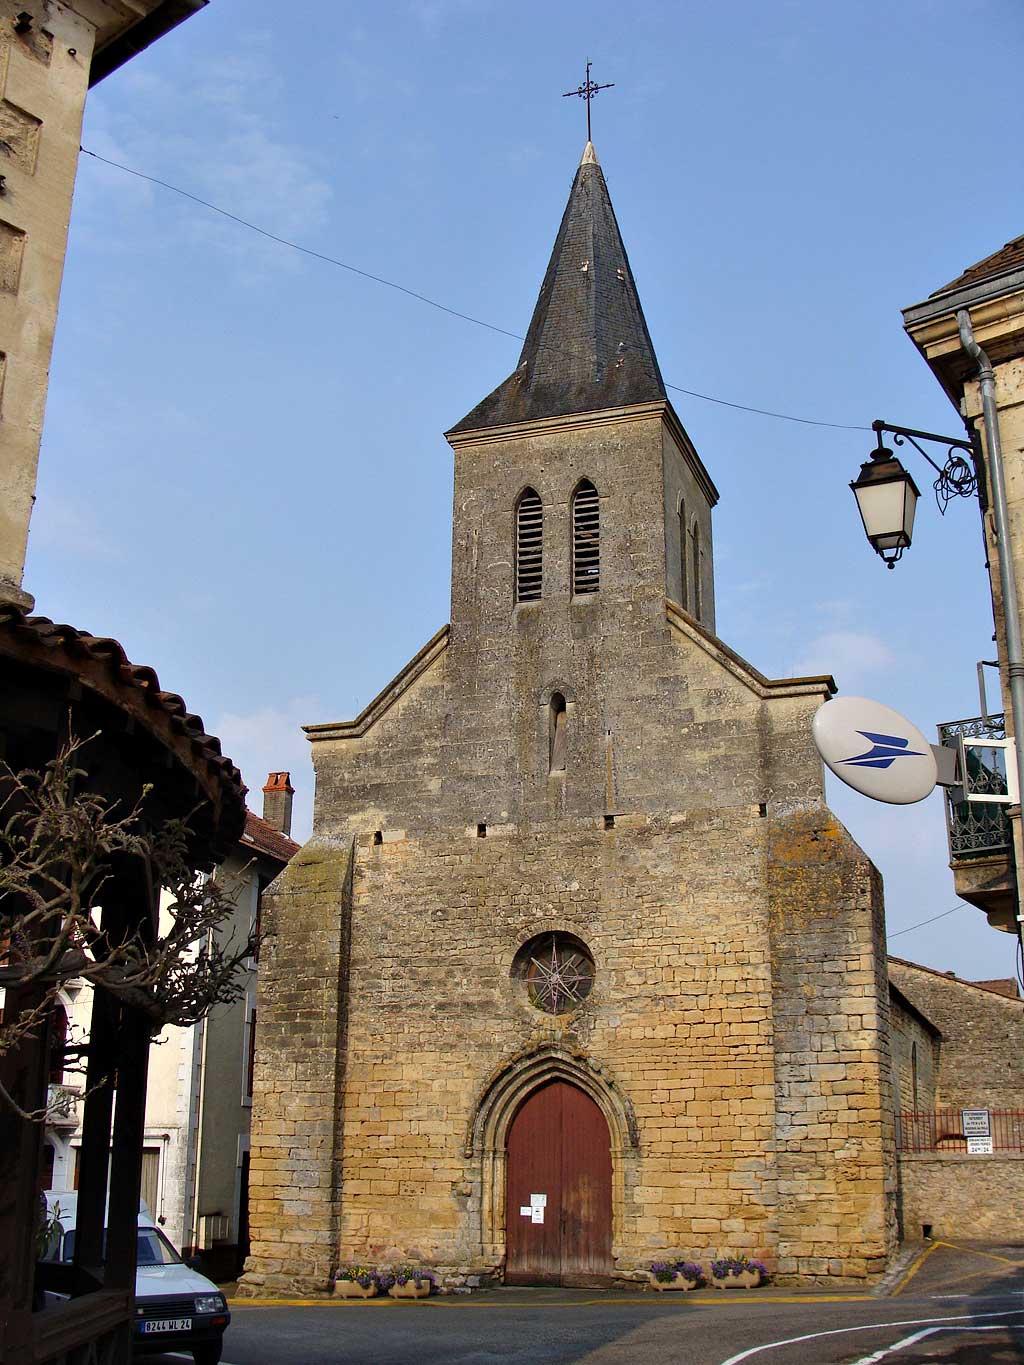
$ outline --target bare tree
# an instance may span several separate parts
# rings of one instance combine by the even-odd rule
[[[17,994],[19,1008],[0,1017],[0,1058],[47,1028],[64,984],[81,980],[133,1007],[149,1020],[153,1035],[166,1026],[194,1024],[214,1006],[241,998],[239,968],[256,950],[251,937],[241,944],[222,937],[224,926],[235,910],[228,886],[194,872],[188,861],[188,821],[174,820],[150,827],[145,819],[148,788],[135,808],[122,815],[109,800],[89,790],[79,754],[87,740],[70,742],[42,771],[13,772],[0,764],[0,986]],[[115,930],[103,913],[104,893],[111,894],[114,878],[132,863],[154,898],[153,913]],[[25,1112],[0,1084],[0,1099],[25,1118],[46,1121],[47,1109]],[[162,887],[164,901],[158,922],[154,902]],[[72,1050],[80,1066],[89,1043]]]

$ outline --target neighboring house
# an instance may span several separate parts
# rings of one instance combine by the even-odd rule
[[[891,956],[889,962],[901,1234],[908,1239],[918,1238],[926,1228],[936,1235],[1019,1240],[1024,1232],[1024,1005],[1013,981],[972,982]],[[986,1113],[991,1141],[975,1144],[983,1150],[969,1151],[963,1111]]]
[[[233,1278],[248,1250],[249,1127],[256,1030],[256,960],[249,960],[243,996],[232,1005],[218,1007],[195,1027],[164,1029],[150,1049],[141,1194],[174,1244],[186,1252],[201,1252],[208,1273],[220,1278]],[[293,790],[287,773],[270,773],[264,792],[264,817],[247,812],[244,831],[234,850],[212,874],[227,887],[236,912],[223,928],[223,936],[241,944],[259,932],[263,892],[299,847],[289,836]],[[81,1137],[76,1079],[55,1069],[50,1082],[65,1091],[64,1118],[48,1127],[44,1150],[44,1187],[57,1190],[77,1188],[77,1166]],[[69,988],[64,1002],[70,1040],[80,1037],[91,1006],[91,990],[84,986]]]
[[[968,318],[974,340],[991,363],[996,425],[1002,454],[1009,520],[1012,566],[1020,608],[1024,583],[1024,236],[1018,236],[922,301],[904,310],[905,327],[960,416],[981,439],[981,495],[1003,697],[1010,697],[1006,647],[1006,626],[999,572],[999,547],[987,491],[991,486],[991,460],[984,420],[979,360],[968,353],[961,335],[961,322]],[[1018,935],[1019,885],[1024,885],[1019,808],[947,802],[951,858],[956,894],[985,912],[992,926]],[[1012,715],[999,713],[961,719],[941,727],[945,741],[958,738],[1001,740],[1012,733]]]

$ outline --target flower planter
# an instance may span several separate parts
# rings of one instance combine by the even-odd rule
[[[425,1298],[430,1295],[432,1286],[430,1280],[423,1279],[418,1283],[411,1278],[405,1284],[393,1283],[388,1290],[389,1296],[397,1299],[401,1298],[416,1299]]]
[[[333,1292],[335,1296],[357,1299],[368,1299],[377,1295],[379,1289],[375,1281],[365,1288],[356,1281],[348,1280],[335,1280]]]
[[[687,1291],[697,1289],[701,1281],[695,1278],[688,1278],[677,1272],[673,1274],[672,1279],[667,1281],[658,1279],[656,1275],[651,1272],[647,1272],[647,1276],[652,1288],[660,1292],[675,1290]]]
[[[736,1288],[749,1289],[759,1287],[763,1282],[763,1276],[760,1270],[744,1270],[737,1274],[729,1273],[721,1277],[712,1275],[711,1280],[712,1285],[718,1289],[731,1289]]]

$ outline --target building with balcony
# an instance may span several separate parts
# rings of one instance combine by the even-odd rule
[[[1006,645],[1006,623],[999,574],[999,555],[1009,553],[1018,590],[1024,577],[1024,236],[1016,237],[922,301],[904,310],[904,326],[969,430],[980,436],[979,468],[981,508],[988,559],[1003,696],[1009,697]],[[957,895],[985,912],[992,927],[1018,933],[1017,869],[1022,858],[1020,807],[954,799],[947,799],[951,862]],[[1009,514],[1009,547],[1000,547],[987,493],[990,476],[990,456],[983,417],[982,389],[978,363],[963,346],[958,315],[966,312],[976,341],[991,363]],[[953,722],[941,726],[943,742],[967,734],[978,760],[969,762],[965,779],[983,794],[988,786],[994,795],[1005,772],[1005,752],[1000,758],[997,741],[1012,736],[1011,716],[987,716]]]
[[[1007,790],[1005,750],[992,748],[988,742],[1002,743],[1006,738],[1006,718],[1002,712],[939,724],[939,738],[943,746],[958,748],[963,740],[966,778],[970,793],[959,788],[946,788],[945,805],[950,860],[956,895],[986,912],[993,927],[1016,932],[1016,898],[1013,851],[1013,832],[1006,805],[998,800],[988,801],[977,797],[1005,797]]]

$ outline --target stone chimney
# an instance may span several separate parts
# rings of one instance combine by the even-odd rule
[[[290,784],[290,772],[271,772],[263,789],[263,819],[273,827],[287,836],[291,836],[292,804],[294,789]]]

